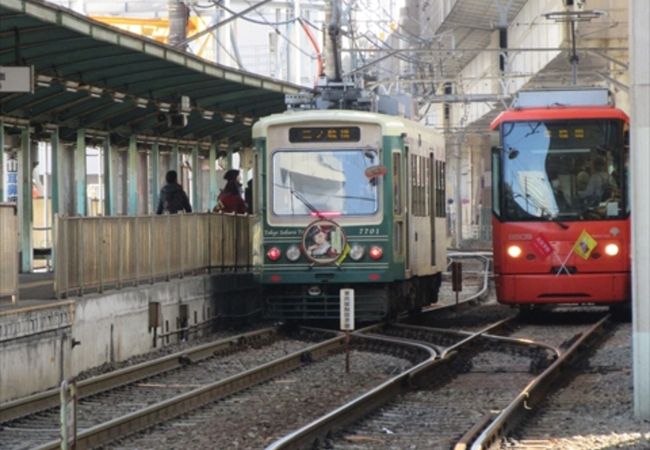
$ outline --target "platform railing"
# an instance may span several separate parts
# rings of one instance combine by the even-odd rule
[[[79,295],[91,290],[100,292],[104,290],[155,282],[216,269],[224,271],[249,270],[251,263],[250,227],[251,217],[228,214],[169,214],[153,216],[81,217],[57,217],[55,225],[55,291],[58,298],[75,293]]]
[[[13,204],[0,204],[0,300],[8,298],[14,303],[18,300],[18,274],[19,270],[18,251],[18,224],[16,206]]]

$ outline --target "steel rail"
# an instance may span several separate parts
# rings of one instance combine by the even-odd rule
[[[373,411],[402,393],[407,391],[411,378],[411,374],[426,367],[438,365],[446,361],[436,359],[437,353],[433,348],[420,344],[415,345],[431,353],[429,358],[345,404],[295,431],[283,437],[266,447],[266,450],[277,450],[311,448],[314,441],[320,437],[326,435],[331,431],[345,426],[366,415],[369,411]],[[395,338],[363,335],[364,338],[396,343],[402,345],[407,344],[414,345]],[[355,333],[356,337],[362,336]]]
[[[340,352],[343,348],[345,336],[337,336],[320,343],[312,345],[304,349],[222,380],[209,384],[142,409],[89,428],[77,434],[76,450],[94,448],[194,410],[207,404],[237,393],[277,376],[298,368],[312,361],[323,358],[334,352]],[[61,443],[59,439],[37,447],[37,450],[58,449]]]
[[[344,350],[345,335],[337,333],[337,336],[257,367],[166,400],[138,411],[114,419],[87,429],[77,435],[76,450],[98,447],[107,443],[197,409],[205,405],[242,391],[315,361],[323,359],[334,353],[339,353]],[[390,339],[381,339],[383,341],[406,346],[415,347],[425,352],[431,360],[436,352],[428,346],[408,344]],[[55,440],[38,447],[37,450],[58,449],[62,442]],[[356,339],[372,340],[372,338],[358,335]]]
[[[173,354],[135,365],[85,380],[77,383],[78,398],[83,398],[169,371],[210,357],[217,353],[233,349],[252,340],[269,337],[278,333],[278,328],[270,327],[222,339]],[[60,406],[60,391],[58,387],[49,390],[0,405],[0,423],[5,422],[48,409]]]
[[[589,349],[591,344],[604,332],[606,324],[610,321],[610,315],[606,315],[579,336],[567,350],[541,374],[530,382],[512,402],[498,414],[494,420],[480,433],[471,446],[471,450],[484,450],[492,447],[499,440],[519,425],[533,408],[545,399],[547,394],[552,388],[554,383],[577,357],[582,352]]]
[[[483,333],[478,337],[485,340],[525,347],[537,347],[548,351],[556,358],[560,357],[562,351],[556,347],[544,343],[522,338],[516,338],[498,335],[492,333],[497,331],[501,327],[506,325],[517,318],[516,314],[501,321],[482,329]],[[416,331],[429,331],[442,334],[452,335],[460,338],[465,337],[470,337],[476,334],[476,332],[457,330],[451,330],[442,328],[421,326],[404,324],[393,324],[392,326],[396,328],[410,329]]]
[[[394,399],[399,395],[407,392],[417,385],[426,384],[437,370],[448,370],[449,364],[459,356],[459,346],[455,346],[456,351],[444,352],[436,357],[425,361],[396,376],[364,394],[267,446],[265,450],[283,450],[309,448],[319,439],[354,422],[388,402]],[[468,333],[469,337],[462,342],[466,345],[474,339],[485,337],[487,333],[505,325],[513,316],[490,325],[475,333]],[[377,325],[357,331],[354,335],[367,337],[382,340],[390,340],[401,343],[409,343],[408,339],[363,334],[377,330]],[[503,341],[511,341],[524,345],[540,346],[541,345],[530,341],[503,337]],[[493,338],[502,338],[497,335]]]

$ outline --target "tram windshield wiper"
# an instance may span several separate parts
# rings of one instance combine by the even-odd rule
[[[553,222],[555,223],[563,229],[565,230],[569,228],[569,225],[566,223],[560,220],[556,217],[550,216],[548,216],[548,220]]]
[[[318,217],[323,220],[327,220],[327,218],[308,201],[302,194],[290,187],[289,189],[292,195],[295,197],[302,203],[313,213]]]
[[[544,219],[555,223],[563,229],[565,229],[565,230],[569,228],[569,225],[559,219],[558,215],[553,215],[548,212],[547,212],[541,216]]]

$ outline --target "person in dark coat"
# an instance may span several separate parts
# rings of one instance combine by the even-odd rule
[[[224,178],[227,182],[225,186],[219,195],[217,200],[217,204],[213,210],[215,212],[233,212],[239,214],[245,214],[247,211],[247,207],[242,197],[241,189],[241,185],[238,180],[239,170],[231,169],[225,173]]]
[[[166,185],[161,189],[156,214],[161,214],[165,213],[174,214],[182,210],[188,213],[192,213],[192,209],[188,197],[182,188],[178,183],[177,171],[171,170],[166,173]]]
[[[253,179],[251,179],[247,182],[247,186],[245,190],[245,200],[247,207],[248,213],[251,214],[254,212],[252,211],[253,205]]]

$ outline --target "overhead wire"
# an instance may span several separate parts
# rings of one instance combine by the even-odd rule
[[[298,50],[299,52],[313,60],[317,60],[317,56],[305,51],[298,45],[294,43],[291,39],[287,37],[279,30],[278,26],[286,25],[303,19],[300,17],[295,17],[286,21],[274,22],[269,21],[259,10],[254,11],[261,17],[262,21],[249,20],[259,24],[273,27],[275,32],[282,38],[292,47]],[[224,6],[220,0],[211,0],[214,4],[232,14],[237,14],[237,12]],[[249,0],[244,0],[250,6],[254,5]],[[246,20],[251,19],[244,16],[237,17]]]
[[[233,60],[237,63],[239,69],[244,69],[241,59],[239,55],[238,49],[234,48],[235,54],[234,56],[223,44],[219,39],[215,39],[215,41],[220,48]],[[196,5],[190,4],[188,2],[187,6],[200,18],[201,17],[198,13],[195,8]],[[235,38],[232,34],[232,28],[231,30],[231,41]],[[234,46],[234,40],[233,43]]]

